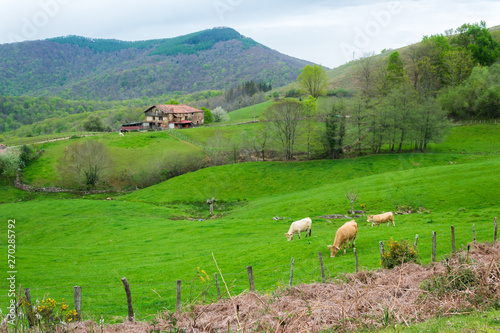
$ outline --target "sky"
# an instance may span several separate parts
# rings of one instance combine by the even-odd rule
[[[174,0],[0,0],[0,44],[70,35],[131,41],[174,37],[220,26],[232,27],[241,34],[284,54],[332,68],[371,53],[379,54],[382,49],[395,49],[418,42],[426,35],[444,33],[449,29],[455,29],[463,24],[485,21],[488,27],[500,25],[500,1],[484,0],[391,0],[387,1],[343,0]]]

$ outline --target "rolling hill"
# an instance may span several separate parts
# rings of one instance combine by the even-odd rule
[[[58,96],[68,99],[120,100],[164,95],[176,91],[186,93],[211,89],[222,89],[247,81],[263,82],[277,87],[295,81],[300,71],[308,62],[282,54],[240,34],[232,28],[215,28],[173,38],[131,42],[115,40],[94,39],[76,36],[69,36],[37,41],[31,41],[0,45],[0,95]]]
[[[475,223],[477,240],[483,242],[492,240],[492,220],[499,212],[497,203],[499,179],[491,176],[499,173],[500,160],[497,149],[492,151],[492,141],[498,142],[498,125],[457,126],[446,142],[435,146],[431,154],[384,154],[344,160],[325,160],[293,163],[275,162],[242,163],[208,168],[173,178],[163,183],[125,195],[115,195],[112,200],[104,200],[109,194],[79,196],[65,193],[44,194],[11,192],[10,200],[0,199],[4,202],[0,215],[3,220],[16,219],[16,264],[20,273],[15,277],[23,287],[30,288],[33,298],[51,297],[59,301],[64,297],[72,307],[73,285],[82,286],[83,312],[91,318],[103,313],[107,322],[118,321],[126,314],[125,296],[120,279],[126,276],[131,286],[137,318],[142,321],[165,309],[174,310],[176,279],[182,279],[182,304],[209,303],[217,296],[212,279],[203,281],[199,272],[204,269],[211,278],[217,272],[212,255],[216,258],[224,277],[231,285],[231,293],[238,294],[248,289],[246,266],[253,266],[256,288],[263,293],[271,293],[288,281],[290,258],[295,257],[294,284],[316,282],[321,279],[317,253],[322,250],[328,280],[340,276],[342,272],[353,272],[353,252],[333,258],[328,257],[326,245],[331,243],[336,229],[344,220],[328,220],[319,216],[336,213],[345,214],[349,206],[344,194],[347,188],[355,188],[360,193],[356,208],[363,204],[369,214],[395,209],[399,206],[424,207],[429,211],[421,214],[396,215],[396,227],[371,228],[364,217],[356,218],[359,228],[356,244],[362,270],[380,268],[379,241],[412,239],[419,233],[418,249],[422,263],[429,263],[431,256],[431,231],[437,231],[437,255],[439,260],[450,253],[450,224],[455,226],[457,247],[471,242],[471,225]],[[284,235],[291,221],[306,216],[313,218],[313,237],[287,242]],[[145,136],[135,156],[145,154],[155,142],[171,146],[174,142],[167,138]],[[216,218],[208,219],[208,207],[204,200],[211,196],[217,197]],[[48,159],[38,161],[37,171],[52,162]],[[7,294],[0,296],[0,305],[5,306],[8,301]],[[121,149],[117,140],[108,139],[111,145]],[[62,147],[54,145],[50,150],[55,154]],[[460,141],[473,135],[477,141]],[[6,260],[1,267],[8,272]],[[7,243],[5,238],[0,246],[6,248]],[[7,290],[7,280],[1,285]]]

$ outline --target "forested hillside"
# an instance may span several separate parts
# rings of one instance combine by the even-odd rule
[[[67,99],[104,100],[119,100],[157,96],[175,92],[187,93],[205,90],[230,88],[247,81],[261,82],[277,87],[294,81],[307,62],[281,54],[241,35],[232,28],[216,28],[174,38],[135,42],[126,42],[115,40],[103,40],[72,36],[42,40],[0,45],[0,95],[58,96]]]

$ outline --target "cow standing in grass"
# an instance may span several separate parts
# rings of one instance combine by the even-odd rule
[[[387,228],[392,220],[393,227],[394,225],[395,227],[394,216],[392,212],[388,212],[386,213],[375,215],[368,215],[367,220],[367,222],[372,222],[371,228],[375,224],[379,225],[383,223],[387,222]]]
[[[341,248],[344,244],[344,255],[346,252],[346,247],[349,247],[350,244],[354,249],[355,245],[355,240],[357,236],[358,227],[356,221],[352,220],[347,222],[338,229],[336,233],[333,245],[327,245],[331,252],[331,257],[334,257]]]
[[[288,241],[292,240],[295,233],[297,233],[300,240],[300,234],[301,230],[306,232],[306,237],[311,235],[311,230],[312,220],[308,217],[303,219],[296,221],[292,223],[289,230],[285,235],[286,236]]]

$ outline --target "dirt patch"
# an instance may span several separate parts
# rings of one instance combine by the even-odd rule
[[[105,327],[103,332],[149,332],[154,329],[169,330],[182,328],[186,332],[210,332],[233,331],[248,332],[252,331],[267,332],[318,332],[325,329],[351,331],[359,329],[372,329],[394,324],[407,325],[423,321],[439,314],[444,316],[467,312],[473,309],[479,309],[490,300],[500,298],[500,243],[494,247],[490,244],[479,244],[472,246],[468,258],[466,252],[461,252],[442,262],[424,266],[412,263],[408,263],[390,270],[361,271],[356,274],[348,274],[333,282],[325,283],[304,284],[291,288],[282,289],[270,294],[244,293],[230,299],[224,299],[212,304],[193,306],[191,311],[173,315],[166,314],[155,327],[146,323],[122,324]],[[450,272],[450,267],[458,267],[466,264],[480,279],[480,285],[461,291],[454,291],[441,298],[436,297],[420,288],[422,281],[438,276],[444,276]],[[74,327],[74,332],[86,332],[93,323],[87,322]],[[477,302],[476,295],[483,295],[484,299]],[[174,327],[172,319],[175,315],[176,323]]]

